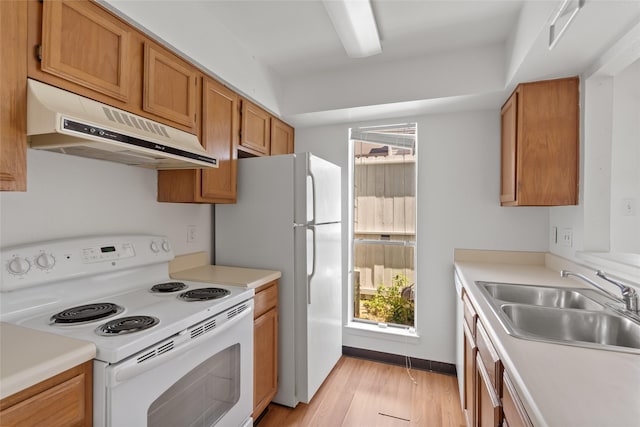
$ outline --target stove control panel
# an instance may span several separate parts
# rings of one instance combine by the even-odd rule
[[[1,276],[0,291],[12,291],[41,284],[68,280],[153,264],[166,263],[174,258],[168,239],[164,236],[152,235],[122,235],[118,236],[102,236],[41,242],[7,248],[0,251],[1,260],[0,269]]]
[[[82,251],[82,258],[84,263],[90,263],[101,262],[126,258],[134,257],[135,253],[133,245],[130,243],[119,243],[121,244],[84,248]]]

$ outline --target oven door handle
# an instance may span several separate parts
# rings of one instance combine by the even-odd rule
[[[246,318],[250,316],[252,317],[246,321],[252,321],[253,305],[253,300],[246,303],[249,306],[231,319],[226,320],[226,315],[230,310],[220,313],[216,318],[216,322],[220,319],[222,324],[210,330],[192,338],[190,333],[198,327],[187,328],[170,338],[159,343],[151,348],[130,357],[122,362],[112,365],[108,370],[106,379],[108,386],[115,386],[129,379],[163,364],[166,360],[176,358],[198,345],[202,345],[227,329],[237,325]],[[251,333],[253,333],[253,327],[251,327]],[[205,323],[212,319],[200,323]],[[250,341],[253,342],[253,336]]]

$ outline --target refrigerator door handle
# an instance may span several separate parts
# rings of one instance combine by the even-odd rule
[[[316,221],[316,182],[315,177],[312,172],[310,166],[308,166],[308,175],[310,179],[311,183],[312,211],[312,220],[307,222],[311,223],[315,223]]]
[[[315,226],[311,225],[306,226],[312,233],[312,248],[313,252],[312,259],[312,269],[311,273],[307,273],[307,302],[309,306],[311,303],[311,282],[316,272],[316,233]]]

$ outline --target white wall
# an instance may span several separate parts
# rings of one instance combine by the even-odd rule
[[[455,248],[469,248],[546,251],[548,247],[548,208],[502,208],[499,203],[500,157],[500,117],[498,109],[425,116],[389,121],[393,123],[418,122],[418,190],[417,331],[420,336],[418,340],[389,340],[378,334],[344,328],[343,345],[397,354],[403,350],[413,357],[450,363],[455,362],[455,289],[453,283],[453,253]],[[296,130],[296,152],[310,151],[343,167],[343,216],[345,233],[348,210],[348,127],[389,123],[380,121],[373,123],[358,123]],[[344,301],[347,297],[347,260],[344,259],[343,272],[345,290]],[[348,240],[344,240],[343,254],[348,254]]]
[[[212,233],[210,205],[173,204],[156,202],[157,184],[157,171],[108,162],[34,150],[29,149],[28,157],[27,192],[0,192],[0,246],[5,247],[23,243],[86,235],[126,233],[148,233],[168,236],[177,255],[203,250],[211,252]],[[187,225],[196,225],[198,238],[192,243],[186,243]]]

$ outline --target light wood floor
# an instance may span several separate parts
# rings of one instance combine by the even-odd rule
[[[465,427],[458,391],[457,379],[453,376],[417,370],[410,371],[417,384],[414,384],[407,374],[406,368],[343,356],[312,400],[308,405],[301,403],[294,409],[275,404],[271,404],[267,413],[257,427],[305,427],[309,426],[328,427],[404,427],[409,426],[432,427]]]

